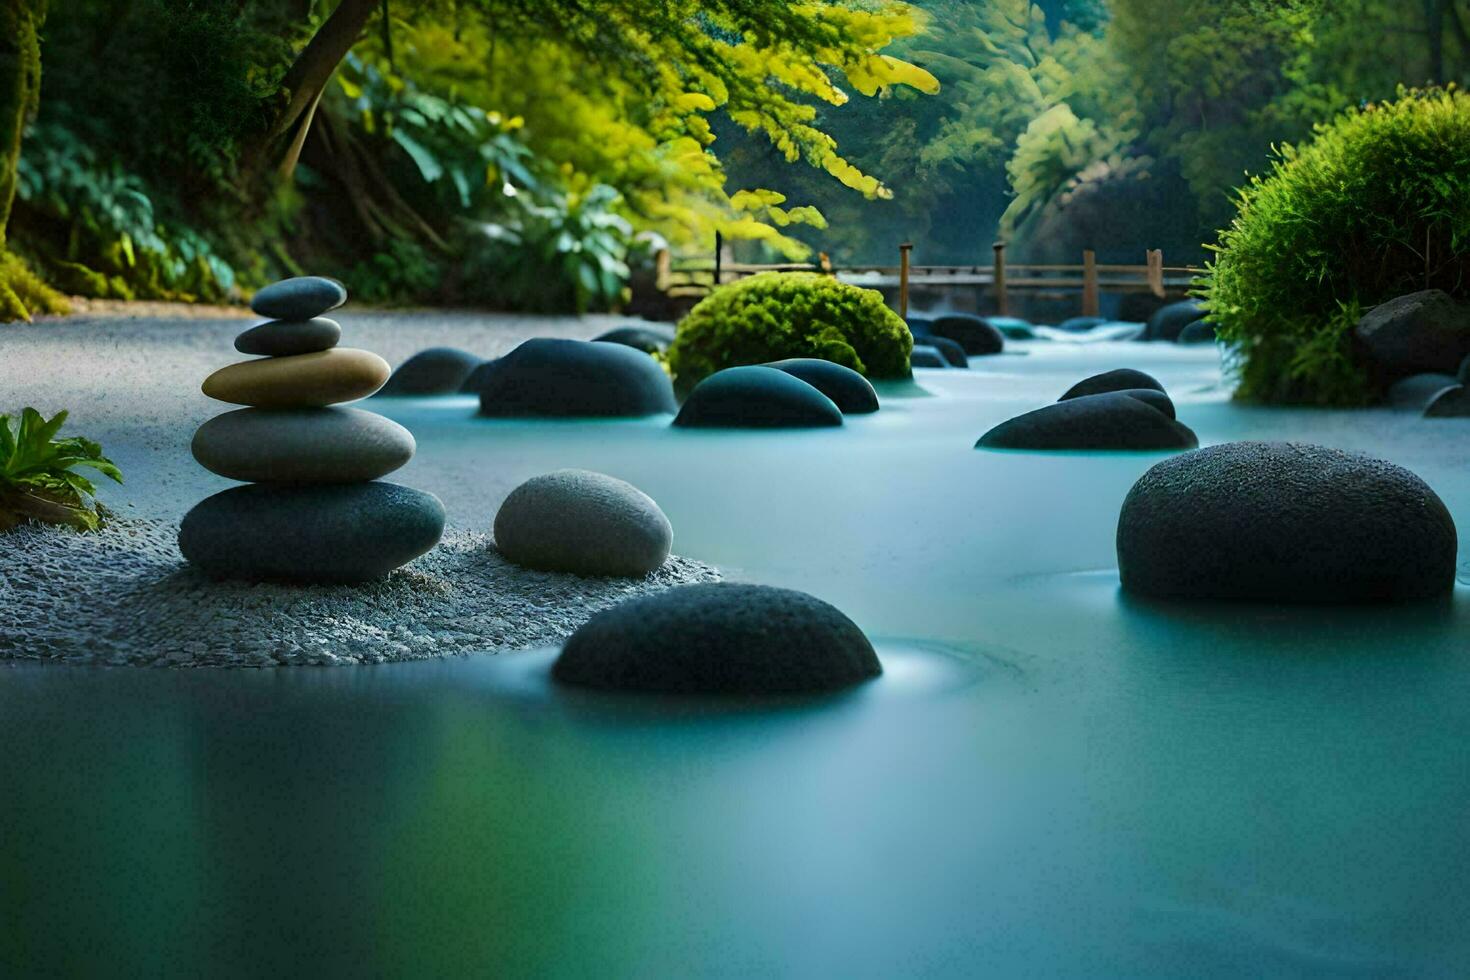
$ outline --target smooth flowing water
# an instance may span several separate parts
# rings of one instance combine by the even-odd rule
[[[1462,528],[1470,528],[1470,424],[1391,414],[1262,410],[1229,404],[1215,351],[1135,344],[1043,345],[885,391],[883,411],[822,432],[685,432],[663,422],[510,422],[475,419],[466,398],[373,404],[415,431],[422,456],[453,460],[450,515],[488,471],[517,479],[567,465],[602,470],[645,488],[671,516],[678,552],[722,565],[732,576],[802,589],[837,604],[874,638],[888,673],[841,697],[753,706],[590,695],[549,686],[550,651],[362,668],[225,673],[9,667],[0,678],[0,963],[72,970],[309,970],[394,974],[684,975],[689,973],[815,975],[1457,974],[1470,950],[1470,752],[1470,591],[1427,606],[1346,609],[1142,604],[1118,593],[1113,538],[1121,498],[1157,454],[999,454],[970,448],[989,425],[1050,400],[1085,374],[1125,365],[1156,373],[1204,444],[1242,438],[1296,438],[1375,453],[1414,468],[1440,492]]]

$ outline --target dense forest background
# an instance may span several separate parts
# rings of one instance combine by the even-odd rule
[[[463,303],[530,310],[616,307],[658,243],[707,254],[718,230],[747,258],[804,258],[819,250],[842,262],[890,261],[898,241],[915,241],[924,262],[982,262],[997,237],[1032,260],[1074,259],[1087,246],[1109,261],[1137,261],[1146,247],[1195,263],[1231,214],[1233,189],[1264,168],[1275,145],[1299,141],[1344,108],[1391,97],[1400,85],[1464,84],[1470,74],[1470,0],[917,0],[913,3],[635,0],[73,0],[0,0],[0,120],[20,120],[0,133],[0,156],[13,151],[14,211],[1,244],[58,290],[91,296],[223,300],[285,273],[335,274],[365,301]]]

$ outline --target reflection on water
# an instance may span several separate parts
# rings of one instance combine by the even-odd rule
[[[886,675],[842,696],[761,704],[676,702],[554,690],[545,679],[552,652],[346,669],[221,672],[7,667],[0,684],[0,965],[117,972],[249,963],[254,972],[685,975],[692,972],[839,975],[1043,973],[1077,976],[1456,973],[1469,949],[1470,850],[1461,819],[1470,803],[1469,591],[1429,606],[1350,609],[1148,604],[1118,594],[1112,540],[1121,497],[1155,457],[973,452],[974,438],[997,421],[1051,399],[1084,374],[1128,364],[1158,373],[1204,443],[1270,434],[1374,451],[1419,470],[1470,528],[1470,468],[1454,432],[1384,413],[1266,412],[1228,404],[1209,351],[1099,344],[920,377],[931,398],[889,398],[882,412],[828,433],[673,433],[657,422],[575,424],[474,421],[462,400],[389,403],[379,408],[413,427],[423,454],[465,456],[458,479],[497,486],[562,465],[601,469],[648,489],[672,517],[679,552],[833,601],[876,638]],[[464,487],[430,486],[463,514]]]

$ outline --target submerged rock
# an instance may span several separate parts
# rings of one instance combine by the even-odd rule
[[[843,425],[842,412],[833,401],[812,385],[774,367],[762,366],[743,366],[724,369],[705,378],[692,391],[674,421],[673,425],[685,427],[744,427],[761,428],[838,426]]]
[[[1150,389],[1165,393],[1165,387],[1156,379],[1145,372],[1128,368],[1120,368],[1097,374],[1079,381],[1067,390],[1057,401],[1064,401],[1079,397],[1115,391]]]
[[[405,465],[413,456],[416,442],[408,429],[378,414],[356,409],[338,408],[271,410],[249,408],[226,413],[204,423],[196,432],[191,447],[195,459],[208,470],[230,479],[253,482],[342,483],[375,480]]]
[[[986,322],[1008,339],[1025,340],[1034,339],[1035,333],[1033,326],[1030,322],[1020,318],[996,315],[983,318]]]
[[[265,287],[254,294],[250,308],[260,316],[281,320],[310,320],[343,305],[347,298],[346,289],[338,281],[318,276],[306,276],[285,279]]]
[[[236,350],[245,354],[271,356],[288,356],[327,350],[340,343],[342,329],[336,321],[323,317],[300,321],[276,320],[260,324],[239,334],[234,345]]]
[[[1108,392],[1071,398],[1013,418],[991,429],[976,444],[976,448],[1046,450],[1161,450],[1194,448],[1199,443],[1194,433],[1171,416],[1159,402],[1160,392],[1144,389],[1139,391]]]
[[[931,331],[936,336],[948,338],[960,344],[967,355],[978,356],[998,354],[1003,350],[1005,341],[1001,332],[984,318],[969,314],[953,313],[937,317],[933,320]]]
[[[1354,335],[1368,357],[1383,375],[1397,377],[1423,372],[1454,373],[1470,353],[1470,304],[1462,304],[1442,290],[1428,290],[1402,296],[1375,307],[1362,317],[1355,328]]]
[[[337,347],[321,352],[240,362],[217,370],[201,385],[204,395],[227,402],[264,408],[297,408],[318,407],[364,398],[378,390],[389,377],[389,366],[381,357],[368,351]]]
[[[1177,343],[1187,345],[1213,343],[1218,339],[1215,324],[1208,320],[1202,319],[1188,324],[1179,334],[1176,339]]]
[[[536,477],[520,485],[507,497],[495,517],[494,534],[497,548],[509,561],[534,569],[575,573],[586,576],[644,576],[658,568],[670,554],[673,527],[655,501],[629,483],[594,471],[567,469]]]
[[[813,358],[792,358],[770,363],[766,366],[782,371],[814,387],[834,402],[843,414],[864,414],[878,411],[880,406],[876,392],[871,383],[857,371],[834,362]]]
[[[1097,316],[1079,316],[1067,319],[1057,325],[1058,329],[1070,332],[1084,332],[1092,330],[1108,322],[1105,318]]]
[[[969,368],[968,359],[963,347],[958,343],[946,337],[934,336],[923,337],[922,343],[935,349],[949,366],[959,368]]]
[[[915,368],[944,369],[951,367],[948,361],[937,348],[926,343],[916,343],[912,349],[910,356],[910,367]]]
[[[527,340],[501,358],[485,365],[478,379],[482,415],[502,417],[550,416],[557,417],[638,417],[677,411],[677,404],[668,374],[648,355],[620,344],[544,338]]]
[[[805,593],[765,586],[721,583],[676,588],[652,597],[632,600],[597,615],[568,639],[551,672],[560,683],[604,689],[678,694],[745,695],[814,693],[845,688],[879,675],[883,669],[871,644],[856,624],[834,607]]]
[[[1159,462],[1134,485],[1123,504],[1117,531],[1117,553],[1123,588],[1140,595],[1166,599],[1245,599],[1272,602],[1350,602],[1422,599],[1447,594],[1454,586],[1458,538],[1452,518],[1439,497],[1416,474],[1386,461],[1314,445],[1242,441],[1208,448]]]
[[[377,396],[417,396],[459,393],[472,372],[482,363],[482,359],[473,354],[456,348],[436,347],[418,352],[401,364],[393,373],[385,385],[377,392]]]
[[[432,494],[385,482],[319,485],[251,484],[222,491],[197,504],[185,517],[179,531],[178,545],[185,558],[212,577],[323,583],[367,581],[378,578],[432,549],[444,532],[444,505]]]
[[[1434,373],[1425,373],[1403,378],[1389,386],[1386,399],[1390,406],[1399,410],[1421,412],[1440,393],[1461,383],[1453,375]]]
[[[1470,417],[1470,388],[1457,384],[1439,391],[1426,405],[1423,413],[1426,418],[1453,418]]]

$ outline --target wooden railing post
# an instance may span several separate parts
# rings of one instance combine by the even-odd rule
[[[994,258],[993,263],[993,287],[995,298],[997,315],[1004,316],[1009,315],[1006,279],[1005,242],[999,241],[993,243]]]
[[[899,313],[901,317],[907,318],[909,299],[910,253],[913,247],[912,243],[902,243],[900,247]]]
[[[656,254],[655,260],[656,278],[656,288],[659,292],[667,293],[672,285],[672,257],[669,248],[660,248]]]
[[[713,286],[716,288],[720,287],[722,275],[722,262],[723,240],[722,235],[719,231],[715,231],[715,249]]]
[[[1083,254],[1083,274],[1082,307],[1081,315],[1085,317],[1095,317],[1099,315],[1098,275],[1095,250],[1085,250]]]
[[[1159,298],[1164,298],[1166,294],[1163,278],[1163,258],[1161,250],[1151,249],[1146,252],[1147,276],[1147,283],[1152,294]]]

